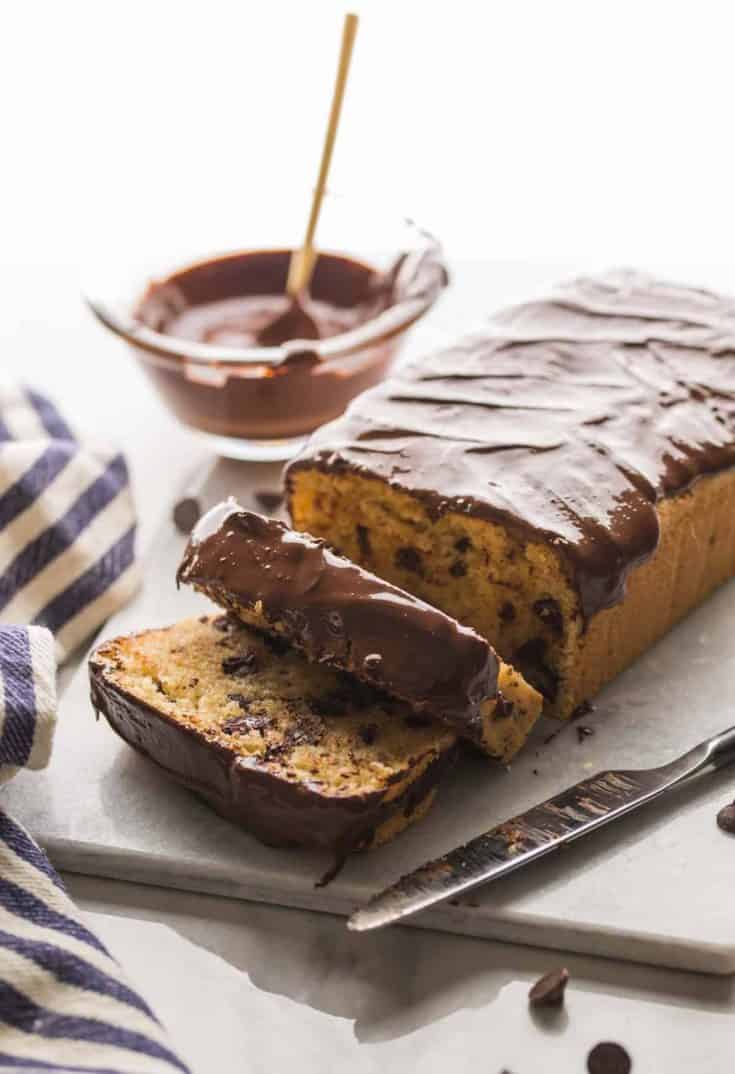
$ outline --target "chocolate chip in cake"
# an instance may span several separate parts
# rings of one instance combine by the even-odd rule
[[[730,834],[735,834],[735,801],[721,808],[717,814],[717,823],[720,829]]]
[[[257,669],[257,653],[254,649],[250,649],[242,653],[227,657],[222,662],[222,669],[223,673],[230,676],[242,678],[254,673]]]
[[[622,1046],[614,1042],[600,1042],[590,1052],[587,1059],[587,1069],[590,1074],[630,1074],[632,1067],[632,1062],[628,1053]]]
[[[347,714],[350,709],[350,696],[348,692],[340,690],[335,690],[326,694],[309,698],[308,701],[311,708],[314,712],[321,716],[333,717]]]
[[[380,668],[382,664],[382,656],[378,653],[370,653],[363,660],[363,670],[371,675],[376,673]]]
[[[228,615],[222,615],[212,621],[212,626],[217,630],[221,632],[228,632],[233,629],[238,625],[234,619]],[[205,622],[207,618],[206,616],[200,618],[199,622]]]
[[[467,574],[467,566],[465,562],[461,560],[457,560],[449,567],[449,574],[456,578],[462,577]]]
[[[358,732],[362,741],[366,745],[372,745],[376,740],[378,733],[378,724],[367,724],[359,727]]]
[[[502,623],[509,623],[514,621],[516,617],[516,611],[514,606],[510,601],[506,601],[501,606],[498,614]]]
[[[493,719],[499,719],[507,717],[511,715],[514,707],[512,701],[505,697],[501,691],[498,691],[496,695],[496,703],[493,715]]]
[[[397,549],[395,556],[395,563],[396,567],[421,575],[423,572],[423,566],[421,556],[418,550],[411,546],[404,546]]]
[[[258,505],[267,513],[274,513],[282,505],[284,498],[283,493],[278,490],[256,490],[253,495]]]
[[[534,638],[522,645],[516,652],[512,662],[518,669],[526,680],[543,694],[545,698],[551,702],[555,701],[558,691],[558,677],[554,671],[545,664],[544,659],[546,648],[546,641],[541,638]]]
[[[594,729],[587,726],[579,726],[576,728],[578,740],[581,743],[588,737],[594,734]]]
[[[290,647],[288,642],[282,638],[269,634],[263,634],[263,640],[270,651],[275,655],[280,656],[285,654],[289,651]]]
[[[361,524],[357,524],[355,529],[358,546],[361,558],[366,559],[370,557],[372,551],[369,532],[368,528]]]
[[[174,524],[179,531],[185,535],[189,535],[201,516],[202,512],[202,507],[198,499],[192,496],[185,496],[178,501],[174,506],[172,514]]]
[[[472,544],[470,538],[467,536],[462,536],[455,541],[454,546],[455,550],[461,554],[465,554],[471,548]]]
[[[243,709],[244,715],[232,717],[225,721],[222,726],[222,731],[227,734],[246,733],[257,731],[262,733],[263,729],[268,726],[269,720],[265,715],[253,712],[248,712],[248,701],[242,694],[229,694],[228,699],[236,702]]]
[[[565,990],[569,979],[569,974],[567,968],[561,968],[552,971],[541,977],[532,987],[529,992],[529,1004],[534,1007],[559,1007],[563,1004]]]
[[[555,635],[560,636],[563,630],[563,621],[561,609],[557,601],[552,598],[545,598],[535,601],[532,607],[534,612],[544,625],[548,626]]]

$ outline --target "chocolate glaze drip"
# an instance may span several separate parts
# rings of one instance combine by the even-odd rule
[[[496,316],[484,330],[412,366],[354,401],[344,416],[314,434],[303,454],[290,465],[287,476],[302,467],[361,472],[422,498],[433,513],[458,512],[498,521],[527,538],[551,544],[563,558],[577,587],[585,618],[622,600],[629,571],[654,553],[660,534],[656,502],[688,489],[700,476],[735,466],[735,300],[702,290],[660,282],[644,274],[623,270],[562,285],[549,299],[514,307]]]
[[[223,816],[250,830],[264,844],[281,847],[314,846],[335,851],[340,862],[350,852],[368,846],[377,828],[392,816],[405,812],[410,815],[455,760],[455,746],[438,755],[404,793],[386,803],[383,791],[345,797],[324,795],[319,789],[293,784],[271,772],[265,762],[241,757],[192,729],[174,721],[105,679],[103,668],[92,659],[90,663],[91,700],[96,711],[103,713],[114,731],[131,746],[153,761],[172,778],[194,791]]]
[[[496,696],[498,661],[485,639],[445,614],[339,556],[322,541],[294,531],[279,522],[239,509],[233,500],[210,511],[195,528],[176,579],[193,584],[227,607],[260,605],[268,622],[280,624],[284,635],[311,658],[342,669],[406,702],[417,712],[434,715],[468,735],[479,728],[481,702]]]

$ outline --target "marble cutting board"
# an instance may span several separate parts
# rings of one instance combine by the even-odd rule
[[[313,886],[330,862],[314,852],[270,850],[213,813],[186,790],[161,779],[155,769],[116,738],[103,720],[95,722],[90,705],[84,664],[64,691],[53,763],[45,773],[21,773],[2,793],[2,804],[30,828],[62,870],[344,914],[399,875],[601,769],[644,767],[663,763],[700,740],[735,723],[735,652],[732,641],[735,583],[725,587],[602,693],[592,714],[580,721],[595,731],[580,741],[576,726],[543,721],[510,771],[479,758],[464,758],[444,784],[429,818],[380,851],[352,858],[338,878],[323,890]],[[700,778],[670,798],[453,905],[446,904],[413,920],[418,926],[719,974],[735,973],[735,915],[731,912],[735,879],[735,839],[722,833],[714,823],[718,807],[735,797],[735,768]],[[176,591],[173,576],[185,541],[167,520],[148,556],[144,589],[103,631],[104,636],[170,622],[207,608],[206,601],[187,590]],[[209,505],[230,492],[253,507],[252,489],[276,487],[279,467],[218,462],[202,481],[202,499]]]

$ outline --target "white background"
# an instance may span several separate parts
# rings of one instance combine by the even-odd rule
[[[334,167],[333,187],[368,184],[443,236],[451,256],[574,261],[584,265],[733,262],[733,6],[708,0],[619,0],[615,2],[564,0],[364,0],[351,6],[363,16]],[[252,177],[313,176],[333,78],[344,3],[333,0],[106,0],[25,0],[4,6],[0,53],[2,116],[3,254],[33,265],[72,260],[89,234],[121,220],[132,235],[152,207],[176,219],[236,213]]]

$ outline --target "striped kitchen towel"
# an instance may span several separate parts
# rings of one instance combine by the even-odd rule
[[[31,1074],[187,1074],[188,1068],[171,1048],[164,1029],[141,996],[128,984],[118,963],[83,922],[47,858],[19,824],[0,811],[0,1071]]]
[[[139,583],[139,572],[134,556],[135,518],[126,463],[120,454],[80,440],[50,401],[33,389],[0,383],[0,623],[35,624],[47,627],[55,637],[58,655],[63,659],[132,594]]]
[[[0,385],[0,783],[22,767],[41,768],[49,761],[56,713],[55,675],[57,654],[63,658],[131,594],[139,579],[133,555],[135,524],[126,466],[123,457],[80,443],[50,402],[32,390]],[[168,1074],[188,1070],[168,1045],[166,1033],[142,998],[128,985],[118,964],[84,924],[47,857],[18,823],[0,811],[0,1071],[54,1074]]]

